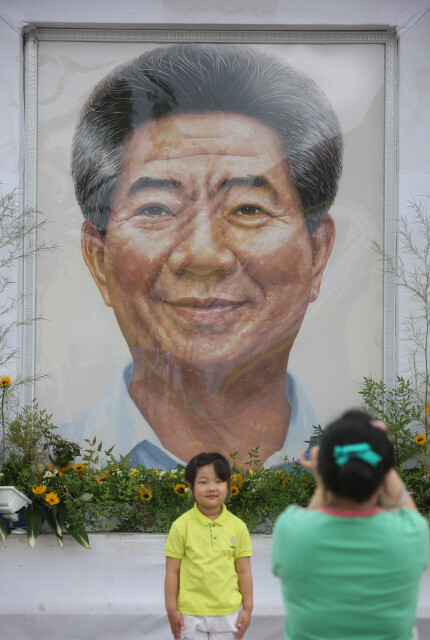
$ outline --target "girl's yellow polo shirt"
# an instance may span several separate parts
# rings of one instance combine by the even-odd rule
[[[240,609],[242,598],[239,589],[235,563],[236,558],[252,556],[252,544],[246,525],[223,505],[221,513],[215,521],[210,520],[199,511],[195,503],[193,508],[178,518],[172,525],[165,546],[165,556],[181,559],[180,578],[178,597],[178,610],[185,615],[226,615],[234,613]]]

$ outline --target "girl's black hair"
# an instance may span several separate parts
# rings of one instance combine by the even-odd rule
[[[367,413],[357,410],[349,410],[338,419],[327,426],[321,437],[318,459],[318,471],[326,488],[337,496],[352,498],[358,503],[363,502],[370,498],[382,483],[385,475],[393,466],[394,457],[392,444],[384,430],[372,426],[372,418]],[[334,446],[339,445],[346,445],[367,442],[382,458],[375,467],[356,457],[350,459],[340,467],[336,462],[334,456]]]
[[[193,457],[186,466],[185,471],[185,480],[193,489],[198,469],[207,465],[213,464],[217,476],[220,480],[230,482],[231,470],[228,460],[221,454],[217,452],[202,452]]]

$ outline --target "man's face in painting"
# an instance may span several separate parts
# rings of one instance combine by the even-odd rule
[[[123,148],[118,185],[114,193],[106,236],[103,241],[87,221],[83,227],[84,256],[107,305],[112,307],[134,358],[157,349],[170,354],[180,362],[208,370],[225,367],[231,368],[292,345],[309,304],[317,297],[324,268],[334,240],[334,225],[330,216],[326,216],[313,238],[308,236],[299,197],[289,174],[287,158],[278,136],[270,129],[257,121],[243,116],[223,113],[167,117],[141,125],[129,135]]]

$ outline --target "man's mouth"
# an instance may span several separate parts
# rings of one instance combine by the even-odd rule
[[[238,310],[246,304],[246,300],[239,300],[227,298],[209,297],[205,298],[191,297],[185,297],[174,300],[166,300],[165,302],[170,305],[181,318],[190,324],[203,325],[211,325],[223,322],[234,315]]]

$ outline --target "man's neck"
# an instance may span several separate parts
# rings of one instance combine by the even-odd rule
[[[171,382],[162,384],[156,377],[143,375],[134,369],[129,391],[134,402],[156,433],[163,446],[174,455],[184,461],[203,450],[218,450],[227,455],[231,452],[238,451],[236,462],[241,466],[249,459],[248,452],[258,446],[262,462],[283,447],[291,414],[291,408],[285,395],[285,365],[276,372],[272,369],[270,377],[262,376],[263,372],[250,371],[246,376],[231,376],[231,384],[205,387],[201,376],[192,376],[187,372],[180,377],[182,385],[180,390],[175,390]]]

